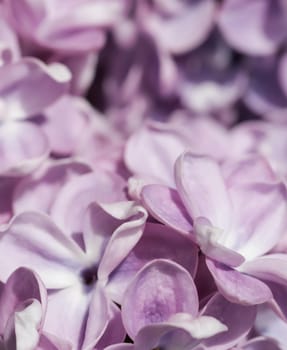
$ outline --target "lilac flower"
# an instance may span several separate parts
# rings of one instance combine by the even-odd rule
[[[0,68],[0,76],[1,80],[0,89],[0,117],[2,121],[0,129],[0,143],[1,165],[0,172],[2,176],[17,176],[29,173],[40,165],[48,156],[50,150],[47,138],[40,129],[29,121],[24,120],[35,115],[53,103],[64,94],[67,88],[70,77],[70,73],[61,65],[55,65],[47,66],[35,59],[27,58],[15,63],[7,64]],[[13,152],[10,151],[13,146]]]
[[[77,242],[57,227],[48,216],[39,213],[27,212],[15,217],[9,226],[2,234],[0,241],[1,279],[6,280],[9,273],[21,266],[33,268],[39,275],[48,291],[48,304],[43,330],[72,343],[73,348],[80,349],[88,349],[106,341],[107,346],[112,342],[118,342],[123,340],[124,332],[119,319],[119,310],[108,297],[104,289],[108,276],[125,257],[141,237],[146,217],[144,209],[129,202],[123,202],[100,207],[94,203],[87,212],[84,231],[78,238]],[[5,258],[6,254],[16,257],[9,260]]]
[[[286,3],[281,0],[270,1],[268,0],[257,0],[253,1],[243,0],[225,0],[221,9],[219,20],[219,25],[222,32],[229,44],[236,49],[250,55],[268,55],[274,53],[277,48],[286,38],[286,22],[287,14]]]
[[[208,348],[216,345],[231,346],[247,333],[253,323],[255,315],[255,307],[245,307],[231,304],[218,295],[213,297],[199,314],[198,296],[192,279],[188,272],[177,264],[163,259],[157,259],[145,265],[136,275],[126,291],[122,307],[122,315],[126,330],[130,336],[135,341],[134,348],[142,350],[157,348],[171,349],[175,348],[190,349],[204,343]],[[231,312],[235,320],[240,315],[244,314],[246,323],[240,329],[232,323]],[[228,327],[224,326],[227,321]],[[138,301],[135,305],[134,300]]]
[[[223,173],[217,163],[206,157],[195,156],[186,151],[178,160],[175,167],[175,177],[177,190],[158,185],[149,185],[143,188],[142,197],[145,205],[156,218],[170,226],[186,234],[190,234],[207,257],[207,265],[214,278],[219,290],[231,301],[246,304],[260,304],[272,299],[272,294],[270,288],[260,280],[275,280],[280,284],[285,283],[285,277],[278,272],[286,265],[285,257],[269,255],[263,256],[270,251],[285,232],[286,222],[286,190],[283,184],[275,182],[270,177],[270,169],[265,167],[264,173],[253,172],[256,177],[261,174],[254,183],[254,177],[245,180],[243,174],[250,173],[250,164],[242,168],[242,163],[230,172]],[[241,287],[238,291],[239,282]]]
[[[164,1],[160,0],[148,1],[144,0],[138,4],[139,9],[140,23],[144,30],[150,34],[157,41],[157,45],[161,46],[166,50],[176,54],[187,52],[197,47],[206,39],[214,24],[216,5],[213,0],[200,0],[178,1],[172,0]],[[187,31],[191,35],[177,35],[180,33],[186,33]]]
[[[77,0],[69,4],[63,4],[59,7],[60,2],[56,0],[38,3],[28,0],[19,0],[21,1],[8,0],[5,4],[10,20],[16,30],[22,38],[30,40],[30,45],[35,45],[72,53],[79,53],[94,50],[98,50],[104,43],[105,37],[103,29],[112,25],[122,14],[125,9],[126,1],[116,0],[103,1]]]
[[[134,180],[151,183],[159,183],[174,187],[173,165],[179,155],[187,149],[191,150],[196,154],[205,154],[219,160],[223,160],[227,156],[227,152],[230,142],[228,133],[220,124],[208,118],[195,119],[179,121],[177,120],[173,122],[162,124],[164,123],[148,122],[131,135],[126,145],[124,157],[126,166],[134,176]],[[140,159],[145,156],[146,160],[144,167]],[[206,137],[200,137],[203,133]],[[213,144],[217,144],[216,150]]]
[[[103,203],[110,203],[125,200],[126,196],[124,191],[125,183],[120,176],[104,171],[91,172],[92,170],[85,162],[67,160],[47,163],[32,174],[19,182],[14,191],[13,208],[15,214],[21,213],[28,210],[44,212],[50,214],[55,223],[67,233],[71,235],[82,232],[83,226],[82,226],[86,209],[92,202],[97,201]]]

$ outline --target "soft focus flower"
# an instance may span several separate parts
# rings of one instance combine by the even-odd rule
[[[0,5],[0,350],[282,350],[286,349],[287,297],[287,14],[286,0],[1,0]]]

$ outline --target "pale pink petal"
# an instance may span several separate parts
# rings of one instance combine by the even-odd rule
[[[147,223],[145,230],[141,238],[137,244],[121,264],[113,271],[109,277],[107,288],[108,292],[117,303],[121,304],[126,289],[128,285],[137,272],[147,263],[155,259],[163,258],[176,262],[188,270],[194,278],[197,268],[198,250],[194,243],[187,237],[163,225],[157,224]]]
[[[41,165],[48,157],[50,150],[47,138],[40,129],[31,123],[23,122],[10,122],[8,123],[1,124],[0,129],[0,174],[3,176],[18,176],[25,175],[31,172]]]
[[[167,50],[175,54],[181,54],[189,51],[197,47],[206,39],[214,24],[216,7],[215,2],[211,0],[203,0],[201,1],[174,1],[172,6],[170,7],[162,1],[156,1],[159,10],[151,12],[143,12],[144,20],[143,24],[148,32],[158,41],[159,45],[163,47]],[[179,35],[179,33],[185,33],[185,35]]]
[[[170,227],[183,233],[192,233],[193,229],[192,225],[192,220],[190,216],[186,210],[176,190],[170,188],[162,185],[148,185],[143,187],[142,194],[142,198],[144,205],[147,209],[156,219]]]
[[[207,260],[207,266],[212,275],[219,290],[228,300],[232,302],[237,303],[244,305],[254,305],[263,303],[268,301],[272,299],[272,292],[266,284],[255,278],[247,275],[238,271],[232,269],[226,266],[219,263],[214,262],[211,260]]]
[[[92,294],[83,287],[80,282],[80,277],[79,279],[79,283],[64,289],[54,291],[49,297],[47,311],[43,328],[44,331],[54,335],[67,342],[71,342],[73,348],[81,348],[84,334],[82,328],[85,323],[88,316],[89,306],[92,299]]]
[[[65,66],[57,63],[49,66],[34,58],[25,58],[22,61],[5,66],[0,69],[0,85],[1,107],[0,115],[2,119],[24,119],[42,112],[44,108],[49,106],[64,94],[67,90],[70,77],[70,73]]]
[[[245,53],[253,55],[267,55],[273,53],[284,38],[286,30],[286,14],[284,14],[284,1],[276,0],[271,2],[267,0],[257,0],[253,1],[243,0],[226,0],[223,4],[219,20],[219,26],[226,40],[236,49]],[[242,25],[242,21],[244,21],[244,25]]]
[[[192,153],[186,152],[177,159],[175,173],[177,188],[181,198],[192,218],[203,217],[207,218],[211,223],[214,226],[224,230],[229,230],[231,203],[227,190],[219,165],[210,158],[193,155]]]
[[[148,216],[146,210],[142,207],[133,202],[119,202],[117,203],[103,205],[103,208],[110,213],[116,215],[117,218],[123,221],[123,222],[113,233],[107,245],[99,266],[98,273],[99,278],[106,281],[109,275],[125,258],[139,241],[144,231],[145,224]]]
[[[46,163],[30,175],[22,179],[18,184],[15,189],[13,197],[13,211],[15,215],[25,211],[32,210],[42,211],[46,213],[50,213],[50,209],[58,194],[61,188],[73,178],[90,172],[91,168],[86,164],[82,162],[74,160],[60,160],[62,161],[48,162]]]
[[[77,278],[75,274],[74,270],[80,268],[84,258],[84,254],[76,243],[68,238],[46,215],[38,213],[26,212],[15,217],[3,233],[0,242],[0,265],[2,266],[0,278],[5,281],[12,272],[19,267],[23,266],[32,269],[37,272],[47,288],[61,288],[66,287],[74,283]],[[14,259],[7,259],[10,255]]]
[[[125,327],[130,337],[134,339],[139,330],[144,326],[151,324],[165,322],[172,315],[179,312],[185,312],[189,313],[195,317],[198,312],[198,298],[196,289],[193,281],[188,272],[179,265],[170,261],[162,259],[157,259],[145,265],[137,274],[126,291],[122,306],[122,316]],[[134,300],[138,300],[135,305]]]
[[[248,185],[236,186],[230,189],[230,192],[233,204],[234,216],[233,228],[232,229],[233,234],[227,237],[226,245],[236,250],[248,260],[250,260],[266,253],[272,249],[285,232],[287,221],[287,195],[285,185],[280,183],[258,183]]]
[[[254,324],[257,310],[256,306],[246,306],[229,302],[223,296],[218,293],[216,293],[207,303],[201,312],[202,315],[206,315],[214,317],[222,323],[227,326],[227,330],[204,341],[204,345],[210,349],[223,350],[228,349],[237,344],[240,340],[245,338]],[[245,322],[241,322],[243,318]]]
[[[41,314],[45,314],[46,310],[47,298],[47,293],[45,288],[43,284],[38,275],[29,270],[25,268],[21,267],[16,270],[11,274],[6,283],[0,296],[0,307],[1,311],[0,316],[0,334],[3,334],[5,328],[8,321],[9,317],[11,317],[18,308],[18,306],[30,300],[37,300],[41,305]]]
[[[106,203],[113,202],[125,199],[124,190],[125,183],[121,177],[116,174],[103,171],[97,171],[73,179],[65,184],[61,189],[51,208],[51,215],[55,222],[67,232],[74,233],[82,232],[82,229],[84,214],[89,204],[96,201]]]

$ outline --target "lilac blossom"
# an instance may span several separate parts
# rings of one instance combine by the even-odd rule
[[[126,200],[125,189],[125,182],[120,176],[106,171],[101,171],[93,172],[90,166],[84,162],[68,160],[55,161],[40,168],[32,174],[19,182],[15,188],[12,207],[15,214],[24,213],[28,210],[39,211],[49,214],[56,224],[71,235],[82,232],[85,213],[88,206],[95,201],[103,203],[111,203]]]
[[[145,205],[156,218],[183,233],[190,234],[207,257],[207,265],[214,278],[219,289],[229,300],[245,304],[260,304],[272,299],[271,289],[263,282],[255,277],[268,280],[273,279],[279,283],[285,283],[285,278],[279,271],[286,263],[284,256],[271,255],[263,256],[270,251],[285,232],[286,222],[286,189],[282,183],[274,182],[269,167],[265,168],[265,173],[254,172],[256,181],[252,178],[245,180],[242,174],[248,172],[249,165],[235,167],[232,171],[224,173],[216,162],[207,157],[195,156],[191,152],[187,152],[178,158],[175,167],[176,190],[162,185],[149,185],[143,188],[142,197]],[[270,268],[264,272],[266,265]],[[237,289],[240,282],[240,291]],[[271,229],[273,234],[268,234]]]
[[[122,316],[127,331],[131,338],[135,340],[134,348],[143,350],[160,347],[167,349],[179,348],[190,349],[202,344],[209,348],[217,345],[217,349],[233,345],[248,332],[253,322],[256,312],[254,307],[247,307],[231,304],[219,295],[214,295],[200,313],[196,288],[192,279],[188,272],[177,264],[163,259],[157,259],[144,266],[133,279],[126,292],[122,307]],[[235,321],[239,314],[244,315],[246,323],[240,328],[233,326]],[[140,302],[135,305],[133,303],[134,298]],[[218,314],[219,308],[225,311]],[[230,316],[231,312],[234,317],[232,321]]]
[[[72,1],[69,5],[60,3],[58,0],[48,1],[43,1],[39,3],[29,0],[23,0],[19,1],[9,0],[5,4],[9,19],[19,35],[30,40],[30,45],[39,45],[40,48],[44,47],[55,49],[61,51],[66,51],[75,53],[96,50],[103,45],[105,38],[104,28],[108,28],[122,15],[126,5],[126,0],[113,0],[105,1],[99,0],[95,2],[88,0],[78,0]]]
[[[285,0],[2,0],[0,7],[0,350],[281,350],[286,348],[287,299],[287,166],[287,52],[287,6]]]
[[[149,223],[149,221],[146,225],[142,236],[135,246],[121,263],[111,274],[106,287],[107,287],[109,293],[117,303],[121,304],[125,293],[125,291],[135,274],[149,262],[155,259],[166,259],[173,261],[182,266],[189,272],[192,277],[196,276],[198,264],[198,249],[189,237],[182,235],[176,231],[159,224]]]
[[[73,81],[72,90],[76,93],[80,94],[84,93],[92,81],[94,71],[97,61],[97,53],[105,44],[107,30],[114,26],[122,17],[127,9],[128,5],[128,0],[111,0],[105,1],[77,0],[70,2],[68,6],[60,1],[57,0],[36,2],[29,0],[9,0],[4,2],[4,11],[13,29],[14,29],[22,43],[22,54],[25,55],[38,57],[48,62],[61,62],[68,66],[73,73]]]
[[[250,55],[269,55],[275,52],[278,47],[286,38],[286,20],[287,12],[286,3],[281,0],[270,1],[268,0],[257,0],[253,1],[243,0],[225,0],[221,9],[218,22],[222,32],[229,44],[236,49]]]
[[[53,103],[65,93],[70,79],[70,74],[64,66],[58,64],[47,66],[35,59],[27,58],[15,63],[7,64],[0,68],[0,75],[1,79],[0,94],[1,99],[0,104],[1,125],[0,130],[1,138],[0,142],[1,156],[1,167],[0,172],[2,176],[17,176],[26,174],[37,168],[48,157],[50,150],[49,143],[43,131],[29,120],[26,119],[35,115]],[[42,87],[39,91],[38,84]],[[37,147],[33,146],[35,141]],[[13,147],[13,154],[11,151]]]
[[[139,20],[143,30],[149,33],[156,40],[158,45],[163,47],[166,50],[177,54],[189,51],[197,47],[206,39],[214,24],[216,9],[216,3],[212,0],[199,0],[178,1],[172,0],[164,1],[158,0],[148,1],[144,0],[138,4],[138,10]],[[190,35],[183,35],[178,38],[178,32],[189,32]]]
[[[87,349],[103,342],[116,342],[124,339],[124,331],[119,318],[120,312],[105,292],[104,286],[109,275],[113,270],[129,252],[141,237],[146,217],[145,210],[131,202],[121,202],[101,207],[95,204],[89,208],[86,215],[84,232],[77,241],[57,227],[48,216],[35,212],[26,212],[16,217],[2,234],[0,242],[1,257],[3,257],[1,279],[6,280],[9,273],[21,266],[33,268],[39,275],[48,291],[48,305],[43,330],[72,343],[73,348],[80,349]],[[18,258],[7,261],[4,256],[9,252]],[[114,338],[110,338],[112,334]]]

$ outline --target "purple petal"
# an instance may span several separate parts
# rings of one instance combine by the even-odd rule
[[[217,292],[217,287],[211,274],[206,264],[206,257],[202,254],[199,255],[198,263],[198,267],[196,275],[194,280],[196,285],[200,300],[200,305],[201,307],[203,302],[204,304],[208,298],[216,292]]]
[[[118,343],[120,344],[114,344],[109,346],[104,349],[105,350],[134,350],[134,345],[132,344],[122,343]]]
[[[219,166],[211,159],[206,157],[196,156],[189,152],[186,152],[177,160],[175,173],[177,186],[180,196],[192,218],[205,217],[215,226],[221,229],[228,230],[229,226],[231,205],[226,186]]]
[[[66,92],[70,78],[70,74],[66,67],[60,64],[55,64],[48,66],[36,59],[32,58],[26,58],[21,61],[13,64],[7,65],[0,69],[0,93],[3,105],[1,112],[2,118],[13,119],[23,119],[41,112],[59,98]]]
[[[279,62],[278,73],[278,77],[280,85],[286,97],[287,95],[287,53],[285,52],[281,58]]]
[[[50,151],[48,141],[46,137],[39,128],[30,123],[18,122],[7,123],[1,124],[0,131],[0,156],[1,161],[0,172],[2,176],[19,176],[28,174],[37,168],[48,156]],[[14,152],[10,152],[12,148]]]
[[[11,273],[17,268],[22,266],[30,268],[38,273],[47,288],[64,288],[76,282],[77,276],[74,271],[82,266],[84,254],[74,241],[70,240],[67,236],[63,234],[55,224],[45,215],[39,213],[27,212],[15,217],[3,234],[0,241],[0,278],[5,281]],[[13,259],[7,259],[7,256],[13,256]]]
[[[110,309],[109,320],[106,328],[104,333],[101,338],[97,344],[98,349],[103,349],[112,344],[120,343],[120,342],[124,341],[126,334],[122,321],[120,309],[114,304],[110,301]]]
[[[103,280],[107,280],[110,273],[124,260],[140,239],[143,233],[147,217],[147,213],[144,208],[132,202],[120,202],[102,206],[108,211],[119,219],[124,221],[113,233],[108,242],[99,266],[98,273],[99,278]]]
[[[261,60],[255,59],[251,59],[248,61],[250,73],[248,89],[247,87],[244,98],[244,102],[247,106],[249,108],[258,115],[261,115],[267,119],[274,121],[284,122],[287,108],[287,99],[280,85],[280,81],[278,79],[276,58],[272,56],[273,57],[263,58]]]
[[[240,268],[241,271],[264,280],[272,281],[278,283],[283,284],[283,285],[287,283],[287,256],[283,254],[271,254],[259,257],[250,261],[246,261]]]
[[[89,128],[89,121],[86,115],[81,109],[81,102],[77,99],[69,96],[65,96],[59,100],[45,111],[45,121],[42,126],[42,127],[48,138],[50,143],[52,152],[61,155],[68,155],[73,154],[82,142],[87,129]]]
[[[72,350],[72,345],[68,342],[66,342],[59,338],[49,334],[45,333],[42,332],[39,343],[37,349],[38,350]]]
[[[86,291],[80,283],[66,288],[55,291],[49,297],[49,301],[45,321],[43,328],[44,332],[52,334],[66,342],[71,342],[73,348],[80,348],[83,341],[83,335],[82,328],[87,318],[89,309],[89,303],[91,299],[91,294]],[[105,319],[99,319],[99,322],[105,322]]]
[[[268,350],[280,350],[283,348],[274,340],[261,337],[260,338],[256,338],[251,340],[244,345],[242,347],[243,350],[263,350],[261,349]]]
[[[135,347],[138,349],[144,349],[163,348],[167,350],[180,349],[186,350],[189,349],[198,349],[197,345],[201,344],[201,340],[222,332],[226,331],[227,327],[213,317],[207,316],[200,316],[196,318],[186,313],[177,313],[170,318],[168,322],[152,324],[145,326],[141,328],[135,339]]]
[[[182,132],[174,127],[167,127],[169,126],[153,122],[142,127],[134,133],[132,134],[127,143],[124,156],[126,165],[133,174],[143,177],[154,178],[155,183],[164,184],[171,186],[174,186],[173,166],[177,158],[189,145],[189,140]],[[146,161],[145,164],[141,161],[142,157],[146,157]]]
[[[138,272],[126,291],[122,306],[122,316],[125,327],[130,337],[134,339],[139,330],[146,325],[167,321],[171,315],[180,312],[186,312],[195,317],[198,312],[198,298],[196,289],[193,281],[188,272],[179,265],[170,261],[162,259],[158,259],[149,263]]]
[[[46,13],[45,4],[44,2],[39,3],[32,0],[26,0],[12,1],[14,0],[7,2],[7,9],[14,27],[25,35],[31,35],[34,31],[36,26],[43,18]]]
[[[273,311],[272,309],[266,306],[261,306],[258,311],[256,320],[254,325],[256,332],[262,336],[269,338],[273,340],[277,343],[278,341],[278,347],[280,344],[280,349],[284,349],[284,345],[285,345],[287,340],[286,331],[287,330],[286,323],[286,319],[284,320],[280,319]],[[286,291],[284,295],[285,299],[282,298],[282,305],[286,300]]]
[[[210,222],[204,218],[200,217],[195,220],[194,225],[194,229],[196,233],[196,240],[199,245],[202,252],[211,259],[212,259],[227,265],[227,266],[234,267],[241,265],[245,260],[243,256],[235,251],[226,247],[220,243],[218,243],[222,234],[222,230],[212,226]]]
[[[227,331],[227,327],[217,319],[211,316],[202,315],[195,318],[189,314],[185,313],[178,313],[171,316],[168,323],[184,330],[188,332],[192,338],[199,339],[206,339],[214,336],[220,333]]]
[[[85,213],[83,221],[83,238],[85,251],[87,256],[89,256],[92,264],[99,264],[109,239],[110,239],[113,232],[120,226],[121,222],[106,211],[102,207],[96,203],[90,204]]]
[[[36,300],[41,303],[42,312],[41,313],[45,314],[47,301],[47,295],[46,290],[43,284],[38,276],[30,270],[22,267],[14,271],[10,276],[7,281],[0,296],[0,307],[1,311],[0,316],[0,334],[3,334],[5,328],[7,324],[9,317],[11,317],[21,304],[25,303],[27,301],[32,299]]]
[[[253,326],[255,320],[257,308],[254,306],[245,306],[237,304],[231,303],[218,293],[211,298],[201,312],[200,314],[214,317],[225,325],[229,328],[224,332],[214,336],[209,339],[204,341],[204,345],[209,348],[220,350],[220,349],[224,350],[225,349],[230,348],[235,345],[248,334],[248,333]],[[244,318],[244,322],[240,321]]]
[[[272,183],[278,181],[277,176],[275,174],[266,158],[260,155],[248,155],[248,156],[235,162],[233,161],[225,162],[222,168],[227,185],[230,188],[240,185],[244,184],[260,182],[267,183]]]
[[[232,198],[234,214],[233,230],[234,234],[228,236],[228,245],[234,248],[237,252],[241,254],[248,260],[250,260],[266,253],[273,248],[285,231],[287,222],[287,197],[285,185],[278,183],[270,184],[266,183],[237,186],[229,190]]]
[[[40,303],[37,299],[32,299],[25,305],[17,305],[21,308],[15,312],[13,316],[14,320],[14,327],[10,328],[11,327],[6,328],[3,338],[4,340],[4,349],[21,349],[34,350],[39,342],[40,337],[39,330],[42,319],[42,308]]]
[[[84,339],[82,346],[83,349],[91,349],[95,348],[97,344],[103,335],[108,325],[109,319],[110,318],[109,313],[109,306],[108,300],[103,290],[100,285],[96,285],[94,289],[92,299],[90,303],[89,308],[85,332]],[[76,313],[72,317],[77,317]]]
[[[144,233],[138,243],[126,258],[113,272],[110,276],[107,287],[109,293],[117,303],[121,304],[126,289],[131,280],[140,269],[147,263],[155,259],[162,258],[177,262],[179,264],[189,271],[192,276],[194,276],[196,272],[198,256],[198,250],[192,241],[188,238],[165,226],[157,224],[147,223]]]
[[[267,284],[271,291],[273,295],[273,299],[269,302],[269,305],[278,316],[276,316],[276,318],[280,317],[283,321],[281,322],[286,322],[287,318],[287,309],[285,301],[286,301],[286,296],[287,290],[286,285],[283,285],[278,283],[267,281],[264,282]]]
[[[142,193],[142,198],[144,205],[153,216],[161,222],[174,229],[179,231],[183,233],[191,233],[192,229],[192,221],[183,204],[176,190],[170,188],[165,186],[159,185],[148,185],[143,188]]]
[[[13,30],[4,19],[5,18],[1,18],[0,23],[0,40],[1,44],[0,53],[0,65],[7,64],[17,60],[20,58],[20,49],[18,39],[15,32]]]
[[[125,183],[119,175],[101,171],[96,171],[98,172],[89,173],[73,179],[65,184],[61,189],[51,208],[51,215],[56,223],[65,230],[65,232],[77,233],[82,231],[83,220],[85,211],[90,204],[95,201],[105,203],[113,202],[125,199],[124,190]]]
[[[13,206],[13,195],[16,187],[18,183],[17,179],[13,178],[3,178],[1,179],[0,188],[0,225],[5,224],[9,222],[13,215],[12,204]]]
[[[212,275],[219,290],[230,302],[238,303],[244,305],[254,305],[263,303],[271,299],[272,295],[271,291],[266,284],[255,278],[244,274],[214,261],[207,259],[207,266]]]
[[[57,3],[53,6],[53,10],[58,11],[56,17],[55,15],[38,28],[36,34],[37,38],[40,43],[55,50],[77,53],[99,50],[105,44],[105,34],[103,29],[113,25],[120,19],[125,9],[125,2],[113,1],[81,1],[67,6],[63,6],[62,12],[57,7]]]
[[[152,11],[144,8],[142,14],[144,25],[147,31],[155,37],[159,44],[172,53],[179,54],[192,50],[201,44],[207,37],[212,28],[214,23],[216,6],[214,1],[210,0],[196,1],[169,1],[169,5],[162,1],[156,1],[155,9],[159,10],[151,12]],[[180,33],[189,33],[189,35],[177,35]]]
[[[220,28],[227,41],[236,49],[244,53],[254,55],[267,55],[273,53],[285,37],[286,27],[286,12],[284,8],[284,1],[278,0],[273,1],[263,0],[250,1],[246,0],[228,0],[223,3],[219,19]],[[244,26],[242,26],[242,21],[244,18]]]
[[[91,171],[89,166],[79,161],[64,160],[45,164],[30,175],[21,180],[14,191],[13,204],[13,210],[15,214],[18,214],[25,211],[32,210],[42,211],[46,213],[50,213],[50,209],[58,194],[61,188],[73,178],[82,175]]]

